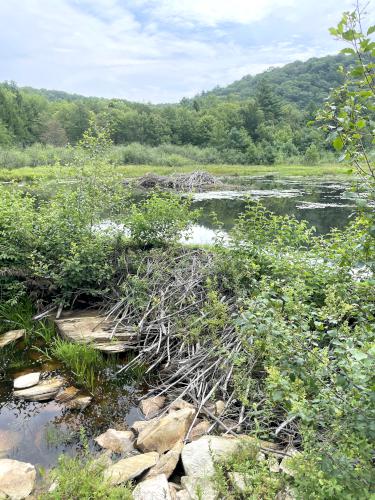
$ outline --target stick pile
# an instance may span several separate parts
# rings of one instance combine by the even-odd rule
[[[294,442],[297,432],[293,422],[283,422],[284,411],[265,418],[260,410],[265,401],[261,385],[261,374],[257,373],[257,360],[237,331],[235,319],[239,314],[236,299],[232,296],[220,296],[220,302],[226,309],[229,319],[213,337],[205,330],[210,314],[207,304],[207,279],[214,276],[214,264],[212,255],[202,250],[183,249],[172,258],[169,254],[162,259],[160,252],[154,256],[148,254],[135,272],[130,283],[120,280],[119,287],[122,291],[122,297],[115,303],[107,304],[105,309],[106,317],[114,323],[113,334],[121,326],[133,326],[139,334],[134,339],[135,358],[120,371],[130,370],[138,365],[147,365],[147,372],[154,375],[155,384],[145,397],[165,394],[172,405],[176,399],[184,399],[193,403],[199,410],[213,421],[210,432],[217,428],[229,434],[254,431],[256,420],[276,432],[279,439],[287,443]],[[244,361],[247,375],[241,401],[238,397],[238,382],[234,378],[236,361],[240,355]],[[218,416],[212,409],[212,403],[218,400],[226,402],[223,410]],[[145,303],[139,304],[139,286],[145,286]],[[194,329],[198,334],[192,336]],[[134,286],[137,282],[136,292]]]
[[[197,190],[201,190],[221,183],[217,178],[206,172],[196,171],[190,174],[182,174],[167,176],[160,176],[153,174],[149,174],[141,178],[138,182],[138,186],[146,189],[158,187],[186,192],[191,192]]]

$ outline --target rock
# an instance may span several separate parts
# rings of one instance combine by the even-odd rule
[[[182,490],[176,492],[176,500],[191,500],[191,498],[187,490],[186,489],[182,489]]]
[[[195,410],[195,409],[194,405],[182,399],[178,399],[174,401],[173,402],[169,408],[169,412],[176,411],[182,409],[189,408]]]
[[[142,431],[148,426],[152,423],[157,421],[159,419],[157,418],[153,418],[155,419],[139,421],[136,421],[129,427],[133,430],[138,434]]]
[[[17,398],[23,399],[31,401],[45,401],[54,398],[58,392],[63,386],[65,383],[64,379],[58,377],[45,380],[41,381],[40,383],[32,387],[25,389],[14,391],[14,396]]]
[[[15,431],[7,430],[0,430],[0,458],[6,458],[7,453],[13,450],[18,444],[21,440],[21,435]]]
[[[58,485],[58,484],[57,480],[53,482],[52,483],[49,488],[48,491],[48,493],[52,493],[57,489]]]
[[[55,398],[56,401],[61,403],[65,403],[70,400],[77,396],[80,391],[76,388],[74,386],[70,386],[59,392]]]
[[[210,476],[214,474],[214,459],[220,459],[228,457],[240,448],[244,444],[244,440],[237,438],[218,436],[204,436],[199,439],[185,445],[182,451],[182,461],[186,475],[199,477],[206,476]]]
[[[68,409],[75,410],[84,410],[91,402],[93,397],[89,396],[80,395],[76,397],[67,402],[65,405]]]
[[[157,476],[163,474],[168,478],[172,475],[176,467],[180,457],[183,446],[184,446],[182,442],[178,442],[172,449],[165,454],[160,457],[156,465],[150,469],[146,476],[147,478]]]
[[[14,379],[14,389],[18,390],[20,389],[24,389],[35,386],[35,385],[39,384],[41,372],[33,372],[18,377]]]
[[[27,330],[21,329],[18,330],[12,330],[0,335],[0,348],[2,348],[9,344],[18,340],[24,336]]]
[[[134,450],[134,441],[135,437],[132,431],[120,431],[113,429],[108,429],[106,432],[95,438],[95,441],[103,448],[111,450],[112,452],[121,453],[128,452]]]
[[[132,495],[134,500],[172,500],[169,485],[166,476],[163,474],[161,474],[145,480],[138,484],[134,490]]]
[[[142,430],[139,435],[137,441],[137,447],[143,451],[157,451],[158,453],[162,453],[173,448],[176,443],[184,439],[195,415],[195,410],[187,408],[170,413],[152,423]]]
[[[115,334],[112,337],[112,334],[115,323],[96,313],[87,313],[71,314],[61,319],[55,321],[61,336],[72,342],[87,344],[88,343],[95,348],[102,351],[111,352],[123,352],[134,346],[134,340],[136,336],[136,331],[132,328],[121,325],[116,330]]]
[[[141,409],[143,413],[146,418],[151,418],[155,416],[160,410],[164,405],[166,398],[165,396],[155,396],[141,401],[140,406]]]
[[[151,452],[123,459],[108,467],[104,472],[104,478],[108,480],[111,485],[116,485],[124,483],[137,477],[146,470],[154,466],[157,462],[159,458],[159,454],[155,452]]]
[[[0,459],[0,494],[6,495],[8,497],[13,500],[23,499],[30,495],[34,487],[36,476],[36,471],[34,466],[28,463],[7,459]]]
[[[242,473],[235,472],[231,472],[230,474],[229,472],[229,478],[232,484],[235,488],[236,489],[242,492],[246,491],[246,475]]]
[[[214,411],[216,416],[219,416],[224,412],[225,408],[225,402],[221,400],[217,400],[219,401],[216,401],[214,406],[215,410]]]
[[[208,420],[204,419],[194,426],[190,434],[190,440],[193,441],[200,438],[201,436],[205,435],[208,430],[211,426],[211,424]]]
[[[110,450],[106,450],[100,454],[94,459],[92,463],[101,467],[103,467],[107,468],[113,464],[112,457],[112,453],[114,453]]]
[[[190,500],[217,500],[217,494],[215,490],[214,484],[209,478],[205,477],[201,477],[183,476],[181,479],[181,483],[184,489],[182,491],[186,490]]]
[[[275,457],[270,457],[269,460],[269,468],[270,472],[275,473],[279,473],[281,469],[278,461]]]
[[[296,496],[294,492],[291,488],[287,486],[284,490],[278,492],[275,498],[275,500],[295,500],[296,498]]]
[[[290,462],[291,458],[296,457],[294,456],[300,455],[300,452],[293,447],[291,447],[287,449],[287,451],[290,456],[285,456],[280,463],[279,468],[281,471],[288,475],[293,476],[295,475],[294,471],[290,469]]]
[[[182,489],[181,485],[176,483],[170,482],[168,482],[170,495],[172,500],[177,500],[177,495]]]

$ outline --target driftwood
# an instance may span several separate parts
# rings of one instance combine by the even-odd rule
[[[138,333],[127,340],[127,345],[135,354],[134,358],[117,373],[126,372],[140,366],[146,367],[146,373],[152,374],[152,384],[145,398],[155,395],[166,395],[171,405],[177,399],[186,399],[213,420],[210,432],[216,427],[230,434],[253,433],[259,423],[271,433],[278,429],[277,438],[282,443],[298,443],[297,427],[293,418],[285,423],[285,413],[284,409],[265,417],[260,410],[266,402],[261,380],[262,374],[257,373],[257,360],[248,348],[248,341],[241,338],[233,320],[240,316],[238,300],[227,291],[217,298],[227,312],[228,320],[213,333],[207,326],[211,312],[209,307],[207,279],[215,274],[213,256],[207,251],[194,249],[182,249],[175,256],[158,254],[146,254],[141,263],[126,263],[135,275],[128,283],[128,273],[119,278],[114,295],[121,298],[108,301],[102,312],[108,324],[112,325],[112,336],[124,328],[131,328]],[[249,404],[240,401],[234,376],[237,356],[246,360],[245,372],[252,376],[252,385],[248,384],[243,388],[242,399],[248,396]],[[226,402],[224,410],[219,416],[213,413],[209,404],[219,399]],[[147,283],[143,304],[139,304],[139,290],[134,291],[133,282]],[[212,319],[217,314],[212,310]]]
[[[128,350],[134,348],[134,344],[133,339],[137,336],[133,328],[124,326],[118,327],[116,332],[113,331],[113,323],[109,321],[97,314],[93,313],[84,314],[80,313],[73,315],[69,315],[61,319],[56,319],[55,322],[62,337],[72,342],[85,344],[89,344],[96,349],[110,353],[123,352]]]
[[[138,180],[138,186],[144,188],[149,189],[156,188],[171,189],[185,192],[189,192],[203,190],[222,183],[214,176],[206,172],[197,171],[190,174],[179,174],[167,176],[161,176],[154,174],[148,174]]]

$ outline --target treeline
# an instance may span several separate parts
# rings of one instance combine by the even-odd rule
[[[0,83],[0,146],[3,150],[40,144],[63,147],[69,144],[77,144],[93,118],[98,124],[108,126],[114,145],[128,145],[135,143],[150,147],[158,147],[170,144],[180,148],[173,153],[185,158],[186,147],[206,148],[206,156],[211,156],[215,162],[250,164],[271,164],[277,162],[303,161],[308,164],[315,164],[328,153],[320,132],[315,128],[307,126],[321,102],[317,102],[317,96],[313,92],[308,106],[302,106],[280,96],[276,86],[269,77],[270,72],[259,77],[251,96],[234,98],[231,93],[227,98],[212,93],[192,99],[183,99],[179,104],[157,105],[134,103],[119,99],[87,98],[62,92],[18,88],[14,83]],[[142,163],[141,159],[146,153],[141,147],[136,146],[140,158],[133,158],[133,163]],[[331,67],[335,58],[331,58],[329,62]],[[307,94],[310,87],[306,85]],[[339,62],[337,57],[336,70]]]

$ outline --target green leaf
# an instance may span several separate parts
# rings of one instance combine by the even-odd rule
[[[355,55],[356,53],[354,49],[350,48],[345,48],[340,51],[342,54]]]
[[[356,126],[360,129],[364,128],[366,125],[366,121],[362,119],[356,122]]]
[[[340,151],[342,150],[344,145],[343,141],[339,135],[333,142],[332,144],[336,151]]]
[[[370,26],[367,31],[367,35],[370,35],[375,32],[375,25],[371,26]]]

